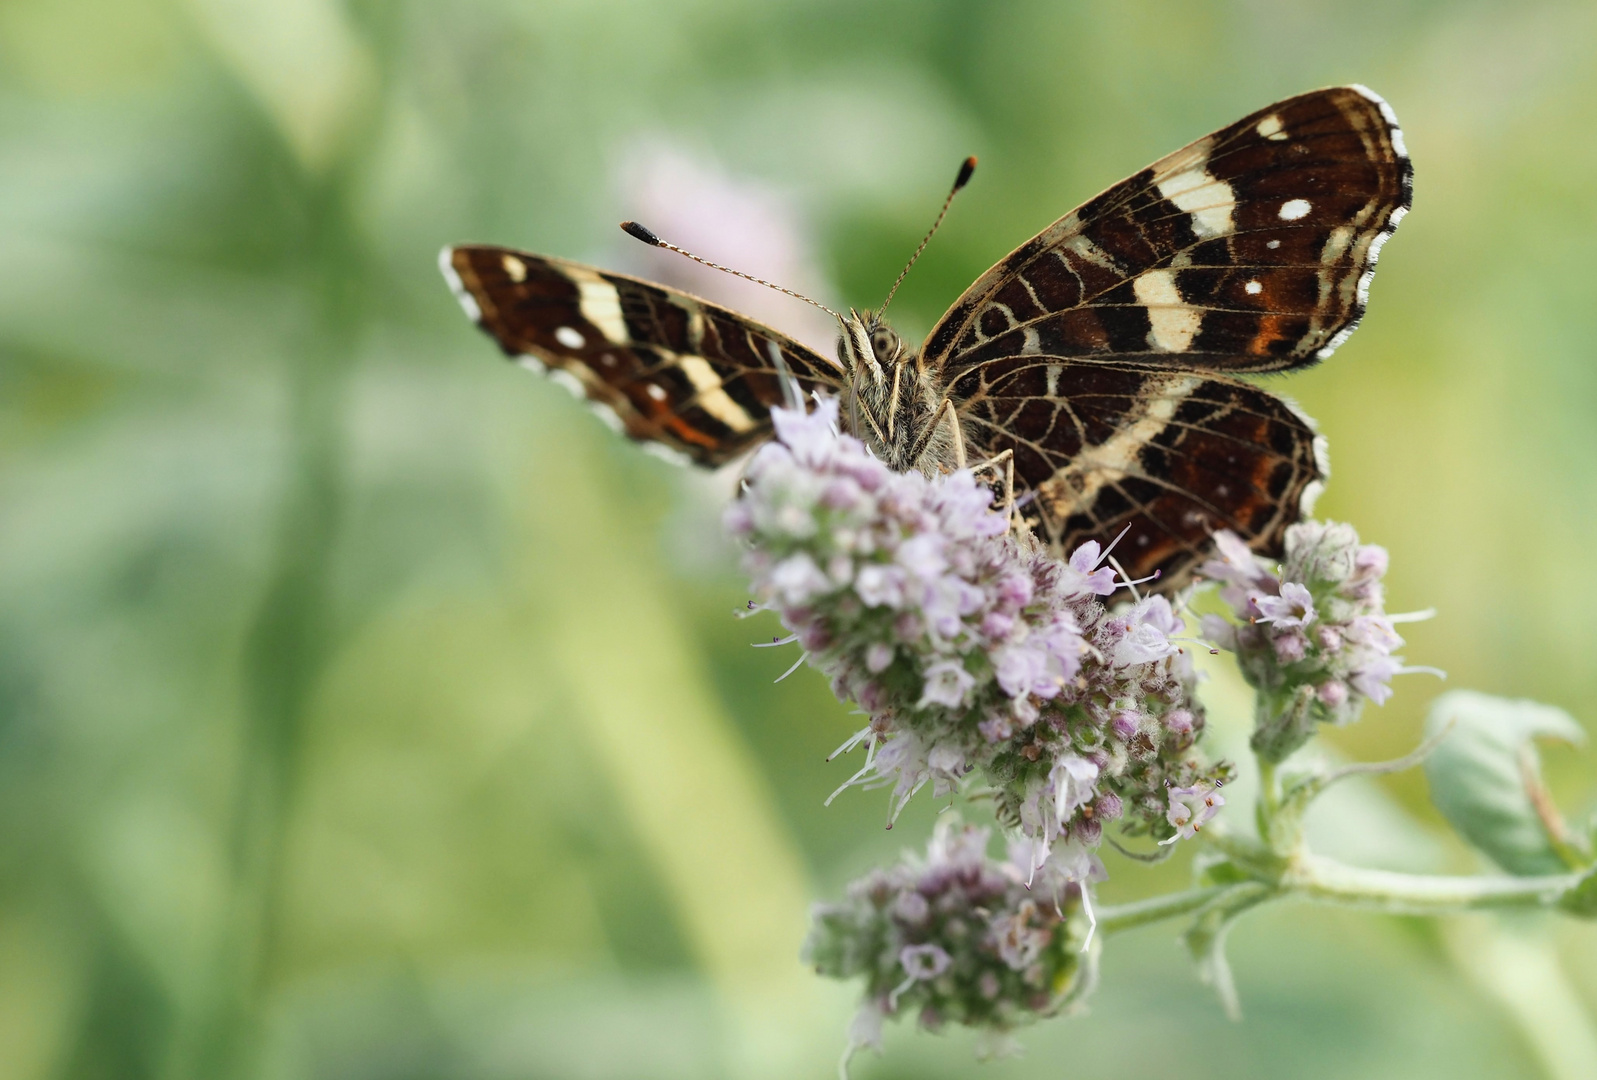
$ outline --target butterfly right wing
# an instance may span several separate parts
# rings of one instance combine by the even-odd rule
[[[972,457],[1012,452],[1026,513],[1062,552],[1092,538],[1104,544],[1129,528],[1117,555],[1134,577],[1161,570],[1165,588],[1178,586],[1201,559],[1213,529],[1231,528],[1260,553],[1279,554],[1285,528],[1304,514],[1325,477],[1322,445],[1307,420],[1282,400],[1227,374],[1292,370],[1325,358],[1351,334],[1364,310],[1376,259],[1411,202],[1412,169],[1391,107],[1364,87],[1332,87],[1279,101],[1177,151],[1088,201],[996,264],[958,300],[929,335],[924,353],[958,410]]]
[[[805,395],[816,389],[837,392],[843,381],[839,365],[772,329],[712,303],[674,289],[564,260],[490,245],[463,245],[444,249],[439,266],[468,315],[512,357],[549,374],[596,405],[594,410],[629,436],[712,468],[733,460],[771,434],[770,408],[784,402],[780,372],[784,366]]]
[[[1365,309],[1376,258],[1412,202],[1412,168],[1394,115],[1386,103],[1367,88],[1348,86],[1313,91],[1270,105],[1171,154],[1085,203],[1001,260],[967,290],[932,330],[922,355],[948,384],[990,359],[1026,354],[1115,360],[1175,369],[1241,373],[1303,368],[1329,356],[1352,333]]]

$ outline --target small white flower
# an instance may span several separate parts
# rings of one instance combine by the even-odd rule
[[[855,576],[854,589],[862,601],[869,606],[875,607],[884,606],[897,609],[905,605],[903,571],[896,567],[873,563],[860,567]]]
[[[961,708],[966,702],[966,696],[975,684],[975,678],[956,661],[948,660],[931,664],[925,669],[923,691],[917,707],[924,708],[929,705],[940,705],[950,708]]]
[[[1173,787],[1168,790],[1169,808],[1166,815],[1168,823],[1177,830],[1176,835],[1160,843],[1168,844],[1180,839],[1189,839],[1196,835],[1206,823],[1214,817],[1225,803],[1225,799],[1212,784],[1202,783],[1186,787]]]
[[[795,605],[807,604],[816,596],[832,591],[833,585],[808,553],[800,551],[781,561],[772,568],[768,580],[769,589],[786,604]]]
[[[925,981],[935,978],[948,969],[951,959],[947,952],[936,944],[929,943],[904,947],[899,954],[900,963],[908,976],[912,979]]]
[[[924,534],[912,538],[900,545],[896,557],[897,563],[922,580],[931,580],[944,572],[949,564],[943,553],[943,542],[937,535]]]

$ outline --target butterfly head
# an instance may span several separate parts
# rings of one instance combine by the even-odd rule
[[[895,370],[911,358],[899,335],[875,313],[851,309],[848,315],[841,318],[842,332],[837,345],[839,359],[854,380],[879,386],[892,379]]]
[[[878,312],[852,310],[840,319],[843,331],[838,343],[839,358],[848,376],[844,397],[846,423],[850,433],[862,438],[882,459],[897,470],[920,469],[939,471],[950,459],[946,438],[937,431],[942,395],[936,381],[893,329],[882,321]]]

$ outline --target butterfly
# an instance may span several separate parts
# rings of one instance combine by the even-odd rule
[[[1021,245],[977,279],[937,322],[920,350],[910,349],[876,312],[841,313],[838,357],[827,357],[754,320],[672,288],[557,258],[489,245],[456,245],[441,252],[440,267],[468,315],[512,357],[562,382],[628,436],[705,467],[727,464],[772,435],[769,412],[792,387],[840,396],[845,425],[891,466],[933,472],[999,460],[1012,472],[1014,507],[1057,553],[1121,537],[1115,552],[1131,578],[1160,574],[1155,588],[1171,591],[1190,579],[1219,529],[1230,529],[1262,555],[1280,556],[1286,528],[1308,514],[1329,473],[1323,443],[1310,420],[1285,399],[1237,376],[1298,370],[1331,356],[1361,321],[1379,252],[1411,205],[1412,169],[1393,109],[1367,87],[1319,89],[1277,102],[1186,146],[1094,197]],[[625,223],[635,237],[660,244],[649,230]]]

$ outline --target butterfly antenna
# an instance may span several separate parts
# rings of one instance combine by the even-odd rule
[[[704,266],[733,275],[777,291],[812,305],[842,322],[843,317],[828,307],[802,294],[771,282],[704,259],[678,246],[663,240],[645,226],[633,221],[622,221],[619,227],[629,235],[648,245],[670,250]]]
[[[969,182],[977,163],[977,157],[969,156],[962,164],[956,179],[932,225],[895,281],[877,314],[878,319],[885,312],[903,280],[925,249],[943,221],[955,196]]]

